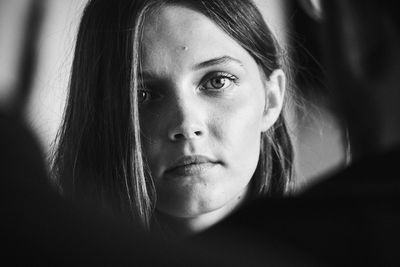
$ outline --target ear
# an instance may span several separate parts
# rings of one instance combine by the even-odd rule
[[[285,74],[282,69],[278,69],[273,71],[269,77],[265,82],[265,86],[266,98],[265,107],[262,120],[262,127],[261,131],[264,132],[268,130],[277,120],[282,110],[286,87],[286,78]]]

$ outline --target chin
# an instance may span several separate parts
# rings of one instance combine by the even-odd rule
[[[187,196],[182,196],[173,198],[169,197],[168,199],[161,197],[159,199],[159,204],[157,205],[157,209],[165,214],[176,217],[181,218],[191,218],[200,216],[214,211],[224,206],[228,202],[220,197],[216,198],[211,196],[209,191],[208,194],[199,197],[198,193],[195,198],[193,195]]]
[[[236,183],[229,179],[212,177],[215,179],[201,180],[193,180],[187,183],[171,183],[159,185],[157,192],[158,196],[157,205],[157,210],[167,215],[182,218],[193,218],[219,210],[223,211],[225,206],[229,210],[231,205],[235,205],[237,197],[243,194],[247,187],[246,183],[241,181]]]

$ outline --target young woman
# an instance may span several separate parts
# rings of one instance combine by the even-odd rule
[[[81,22],[76,47],[67,106],[63,123],[58,136],[58,146],[54,159],[53,172],[64,194],[74,199],[95,201],[117,212],[128,214],[148,230],[167,228],[178,235],[190,235],[201,231],[220,221],[245,202],[260,196],[281,196],[288,190],[292,177],[293,151],[287,129],[283,110],[289,94],[285,84],[286,80],[281,49],[254,4],[249,0],[120,0],[116,1],[94,0],[88,3]]]

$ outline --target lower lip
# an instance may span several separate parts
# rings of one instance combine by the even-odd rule
[[[219,164],[215,163],[210,162],[208,163],[191,164],[178,167],[166,172],[167,176],[172,177],[196,176],[204,174]]]

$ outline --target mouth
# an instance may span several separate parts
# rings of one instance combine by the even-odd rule
[[[208,171],[217,166],[220,162],[211,159],[205,156],[193,155],[195,156],[185,156],[180,158],[171,165],[164,173],[168,176],[177,177],[192,176],[204,174]]]

